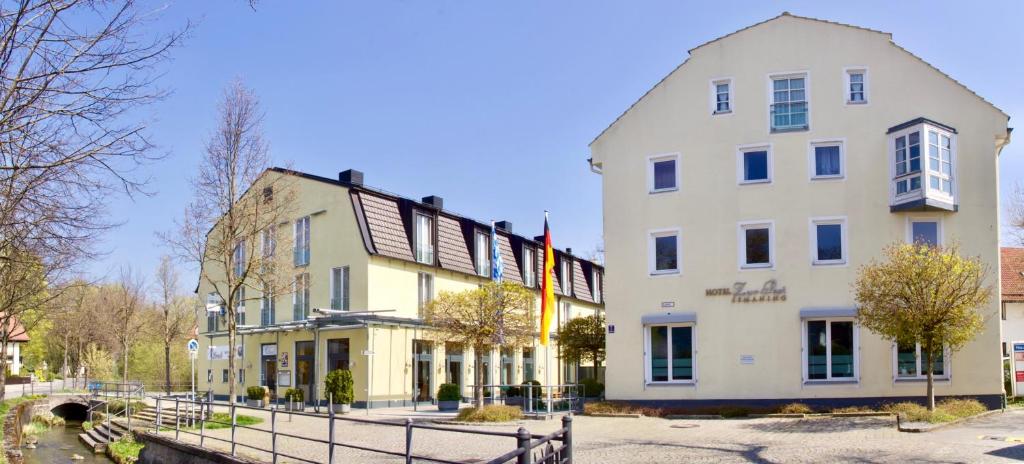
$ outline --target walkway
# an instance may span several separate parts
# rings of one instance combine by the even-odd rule
[[[832,462],[881,463],[1003,463],[1024,461],[1024,410],[1011,410],[958,427],[924,434],[899,433],[891,418],[748,419],[744,420],[670,420],[651,418],[629,419],[576,416],[574,423],[575,457],[581,463],[622,462],[649,463],[809,463]],[[492,458],[512,449],[516,445],[512,439],[484,439],[462,434],[416,430],[414,438],[414,453],[468,461]],[[339,422],[336,431],[340,441],[402,451],[404,437],[402,428]],[[327,432],[323,421],[313,418],[283,414],[279,415],[278,430],[326,439]],[[281,450],[313,460],[326,461],[326,446],[281,437],[278,444]],[[343,457],[339,462],[401,462],[397,459],[339,448],[336,456]],[[239,429],[239,442],[269,447],[269,434]],[[535,433],[546,433],[558,428],[559,421],[524,421],[522,425]],[[401,409],[373,410],[369,418],[399,420],[405,411]],[[239,447],[241,454],[265,460],[266,455]],[[514,431],[518,425],[481,427],[488,430]],[[261,412],[264,422],[256,427],[269,430],[269,414]],[[226,439],[231,431],[224,429],[207,432]],[[208,444],[224,449],[228,445],[208,440]],[[353,417],[366,417],[361,410],[353,412]],[[198,438],[182,436],[183,440],[194,441]]]

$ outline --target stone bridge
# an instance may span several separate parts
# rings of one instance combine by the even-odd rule
[[[34,408],[38,413],[44,410],[51,411],[54,415],[69,419],[82,421],[87,419],[87,413],[90,406],[102,403],[91,395],[85,394],[54,394],[46,398],[47,401],[36,404]]]

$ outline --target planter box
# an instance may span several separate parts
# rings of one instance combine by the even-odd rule
[[[446,400],[442,401],[438,401],[437,403],[439,411],[457,411],[460,405],[460,401],[456,400]]]
[[[351,404],[333,404],[332,407],[334,413],[341,414],[346,414],[350,413],[351,409]]]
[[[293,411],[302,412],[305,408],[305,404],[302,402],[294,402],[288,401],[290,402],[286,402],[285,407],[286,411]]]
[[[247,399],[246,404],[248,407],[257,408],[263,408],[264,404],[263,400],[255,400]]]

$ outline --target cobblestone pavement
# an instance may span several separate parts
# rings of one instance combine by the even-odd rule
[[[632,462],[639,463],[819,463],[830,462],[871,463],[992,463],[1024,461],[1024,410],[1012,410],[953,428],[922,434],[900,433],[891,418],[831,418],[719,420],[682,420],[574,417],[575,456],[578,463]],[[493,458],[514,449],[515,439],[423,430],[415,430],[413,453],[471,462]],[[382,448],[400,452],[404,450],[404,428],[361,424],[339,421],[335,432],[340,442]],[[281,415],[277,426],[279,431],[321,439],[327,439],[326,421],[321,418]],[[326,462],[326,446],[284,437],[278,440],[278,450],[315,461]],[[356,450],[337,448],[337,462],[401,462],[401,459]],[[270,449],[269,433],[241,429],[236,432],[239,442]],[[558,428],[560,421],[524,421],[521,425],[536,433],[547,433]],[[520,425],[465,427],[474,430],[515,431]],[[374,412],[369,418],[400,421],[399,413]],[[269,460],[267,454],[240,447],[239,453],[253,458]],[[260,412],[264,422],[255,427],[269,431],[269,414]],[[206,432],[220,438],[228,438],[231,432],[224,429]],[[206,440],[206,444],[227,450],[227,445]],[[198,439],[183,434],[180,439],[193,442]],[[352,417],[367,417],[355,412]]]

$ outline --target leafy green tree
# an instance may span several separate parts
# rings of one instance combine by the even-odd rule
[[[436,335],[444,341],[457,343],[474,348],[474,395],[478,409],[483,406],[483,381],[482,354],[493,345],[516,347],[532,344],[536,326],[534,316],[535,293],[521,285],[508,282],[490,282],[477,288],[458,292],[443,291],[425,307],[425,322],[436,329]]]
[[[90,343],[82,354],[82,364],[86,369],[86,376],[91,379],[100,379],[105,380],[113,378],[115,370],[114,361],[112,355],[108,352],[99,347],[94,343]]]
[[[605,318],[601,315],[596,314],[588,316],[573,318],[563,325],[558,332],[558,344],[562,358],[570,362],[578,363],[584,361],[592,361],[594,364],[596,377],[598,369],[605,358]]]
[[[921,242],[913,244],[894,244],[886,247],[883,261],[874,260],[860,269],[854,287],[856,300],[859,304],[858,323],[885,338],[901,345],[920,345],[927,377],[927,405],[929,410],[934,410],[934,360],[946,350],[956,352],[980,333],[988,316],[981,312],[991,297],[992,288],[985,284],[988,268],[978,257],[961,257],[957,246],[945,247],[933,246]]]

